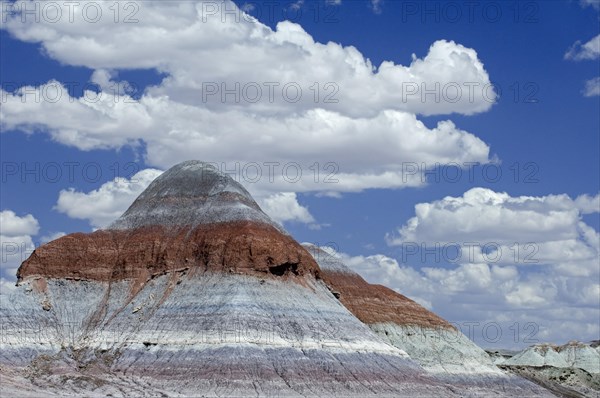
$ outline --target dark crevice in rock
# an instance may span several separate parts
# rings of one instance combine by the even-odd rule
[[[274,275],[278,276],[282,276],[286,274],[293,273],[294,275],[298,275],[298,263],[293,263],[287,262],[280,265],[274,266],[269,268],[269,272]]]

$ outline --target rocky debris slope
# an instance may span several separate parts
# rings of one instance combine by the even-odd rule
[[[445,326],[444,320],[419,308],[406,298],[397,298],[387,315],[378,301],[395,299],[384,287],[371,291],[376,299],[362,297],[364,305],[378,316],[369,320],[365,312],[332,290],[339,289],[344,297],[346,285],[358,282],[324,274],[311,255],[262,212],[243,187],[205,163],[192,161],[175,166],[155,180],[110,228],[89,234],[73,234],[39,247],[18,271],[18,285],[12,292],[0,292],[0,317],[2,336],[0,343],[0,396],[33,396],[264,396],[425,397],[486,396],[498,393],[507,396],[544,396],[547,392],[517,377],[501,381],[481,379],[479,384],[459,378],[443,380],[413,361],[397,342],[373,331],[383,318],[393,326],[403,318],[393,312],[404,309],[416,321]]]
[[[551,391],[557,395],[563,397],[571,398],[600,397],[600,374],[591,374],[584,370],[576,368],[559,368],[551,366],[527,366],[515,365],[511,366],[505,365],[500,365],[501,368],[516,375],[523,377]]]

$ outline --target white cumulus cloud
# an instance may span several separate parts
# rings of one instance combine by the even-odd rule
[[[274,220],[280,223],[291,221],[297,221],[303,223],[314,223],[314,219],[307,208],[300,205],[298,202],[296,193],[290,192],[283,192],[281,193],[273,194],[263,198],[258,199],[259,204],[264,212],[270,216]]]
[[[389,245],[401,247],[403,264],[384,255],[348,258],[348,263],[370,281],[387,284],[402,293],[414,298],[450,319],[464,319],[467,315],[473,320],[498,322],[508,328],[515,322],[527,323],[532,321],[539,329],[538,338],[559,342],[565,339],[592,339],[600,333],[599,314],[600,290],[600,233],[580,219],[583,214],[598,213],[600,196],[581,195],[574,199],[565,194],[540,196],[513,196],[483,188],[474,188],[457,197],[448,197],[428,203],[420,203],[415,206],[415,215],[394,233],[386,236]],[[567,319],[570,323],[569,331],[560,327]],[[461,255],[443,250],[456,247]]]
[[[425,241],[445,243],[459,241],[465,242],[474,240],[508,244],[515,242],[537,242],[558,241],[578,238],[580,231],[580,214],[596,211],[598,197],[581,196],[573,200],[567,195],[527,196],[511,197],[508,193],[494,191],[484,188],[472,188],[460,197],[448,197],[428,203],[415,204],[415,217],[411,218],[394,234],[388,235],[388,242],[394,246],[407,242],[421,242]]]
[[[39,223],[33,215],[29,214],[21,217],[16,215],[12,210],[5,210],[0,213],[0,230],[3,235],[13,236],[18,235],[36,235],[39,230]]]
[[[578,196],[575,200],[575,204],[582,214],[586,214],[599,213],[600,211],[600,193],[594,196],[586,194]]]
[[[87,193],[80,192],[73,189],[61,190],[59,196],[55,209],[62,213],[66,214],[72,218],[88,220],[93,227],[98,228],[105,227],[120,216],[133,202],[142,191],[157,177],[162,173],[160,170],[152,169],[145,169],[135,174],[129,179],[118,177],[111,181],[105,183],[100,187]]]
[[[584,96],[587,97],[600,96],[600,77],[597,77],[586,81],[585,84],[583,92]]]
[[[600,58],[600,34],[583,44],[578,40],[565,54],[565,59],[577,60],[592,60]]]
[[[489,110],[497,100],[487,72],[476,51],[453,41],[441,40],[433,42],[425,55],[414,55],[407,66],[387,60],[376,66],[356,48],[331,42],[319,43],[299,25],[285,20],[272,29],[246,14],[231,2],[140,2],[135,24],[115,23],[113,18],[103,18],[90,29],[90,23],[79,17],[86,2],[73,6],[75,21],[65,18],[57,22],[22,20],[18,14],[10,15],[2,28],[19,40],[40,44],[45,54],[67,65],[84,66],[94,70],[90,80],[103,89],[100,94],[88,89],[81,98],[70,98],[68,87],[54,80],[37,87],[26,87],[13,93],[0,92],[4,98],[0,116],[3,130],[45,131],[60,143],[82,149],[114,149],[126,146],[144,148],[148,165],[166,169],[184,158],[236,162],[297,162],[307,168],[315,162],[335,162],[339,167],[339,183],[325,184],[306,178],[292,186],[279,180],[263,185],[261,189],[276,192],[326,191],[331,192],[358,191],[369,188],[392,188],[420,185],[420,179],[408,179],[401,175],[402,164],[408,162],[446,163],[489,162],[489,146],[470,132],[462,130],[448,119],[431,128],[426,127],[415,115],[473,114]],[[136,82],[117,81],[119,70],[152,69],[166,76],[161,82],[132,97],[131,89]],[[96,3],[106,15],[111,15],[110,3]],[[59,2],[65,16],[70,14],[68,7]]]
[[[380,254],[368,256],[352,256],[341,253],[340,257],[347,265],[371,283],[384,285],[412,299],[450,321],[480,344],[490,347],[522,347],[538,342],[549,341],[559,343],[573,339],[588,340],[595,339],[600,333],[599,317],[600,285],[597,277],[575,277],[562,275],[549,269],[529,273],[516,266],[479,263],[458,265],[454,267],[432,266],[420,267],[413,264],[401,264],[394,258]],[[500,328],[503,334],[498,341],[486,340],[481,332],[484,326],[493,323]],[[466,332],[477,330],[472,335]]]
[[[403,165],[413,162],[464,164],[468,162],[487,163],[489,158],[489,147],[477,137],[458,128],[451,121],[443,121],[430,130],[412,114],[393,110],[382,111],[372,118],[353,118],[322,109],[314,109],[302,114],[293,114],[280,117],[259,117],[235,110],[218,113],[173,102],[166,98],[143,97],[138,103],[127,96],[114,97],[107,95],[92,104],[83,98],[73,99],[65,96],[55,104],[44,101],[22,101],[23,96],[46,91],[51,87],[62,87],[57,81],[38,88],[25,88],[7,96],[2,112],[6,129],[17,128],[32,132],[43,125],[57,141],[86,150],[97,148],[117,148],[127,144],[136,145],[141,140],[147,143],[148,161],[165,169],[184,159],[216,160],[230,163],[274,162],[284,165],[295,162],[303,168],[304,178],[291,184],[282,178],[280,169],[274,181],[264,178],[259,181],[263,189],[276,192],[287,191],[358,191],[368,188],[391,188],[420,185],[422,179],[416,175],[403,175]],[[330,162],[336,165],[335,183],[328,183],[321,179],[315,180],[309,169],[317,160],[322,166]],[[356,149],[361,147],[361,156],[356,156]]]
[[[10,210],[4,210],[0,212],[0,253],[1,257],[0,268],[0,278],[5,278],[9,281],[15,280],[17,267],[32,253],[35,248],[33,240],[33,236],[37,235],[40,229],[38,220],[31,214],[20,216]]]

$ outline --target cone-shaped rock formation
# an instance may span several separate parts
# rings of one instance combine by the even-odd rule
[[[502,395],[507,396],[543,396],[546,391],[516,376],[480,379],[445,378],[428,371],[409,357],[400,344],[378,334],[376,326],[410,323],[449,327],[446,322],[406,298],[381,287],[372,287],[358,277],[322,271],[312,255],[266,215],[242,186],[206,163],[191,161],[176,165],[154,181],[119,219],[106,229],[87,234],[71,234],[39,247],[18,270],[18,286],[10,292],[0,292],[0,316],[3,337],[0,341],[0,396],[63,396],[249,396],[438,397]]]

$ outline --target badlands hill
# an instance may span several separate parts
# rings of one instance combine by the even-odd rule
[[[600,397],[600,348],[596,340],[588,344],[576,341],[572,341],[564,345],[544,344],[538,344],[531,346],[520,352],[502,352],[494,351],[490,353],[494,359],[495,363],[505,370],[529,379],[561,396],[570,397]]]
[[[322,258],[315,247],[312,255],[266,215],[242,186],[204,162],[190,161],[175,166],[156,179],[118,220],[106,229],[87,234],[71,234],[41,246],[19,267],[17,288],[0,293],[0,317],[3,337],[0,342],[0,397],[64,396],[163,397],[236,396],[428,397],[553,396],[549,391],[516,375],[501,372],[480,349],[462,335],[450,342],[438,338],[441,332],[458,333],[448,323],[411,300],[384,287],[370,285],[337,261]]]

